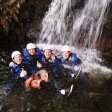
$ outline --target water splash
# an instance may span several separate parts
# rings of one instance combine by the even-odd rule
[[[77,53],[78,57],[82,60],[83,64],[82,65],[83,71],[90,72],[94,72],[94,71],[107,74],[112,72],[110,68],[109,70],[107,67],[101,65],[101,63],[103,60],[101,59],[101,55],[95,48],[95,46],[97,42],[100,38],[102,31],[105,18],[105,17],[110,0],[85,0],[85,4],[83,8],[81,9],[77,9],[74,13],[72,9],[71,11],[71,0],[53,0],[50,6],[48,11],[45,16],[42,23],[42,31],[40,32],[39,43],[42,43],[42,44],[43,45],[39,45],[43,47],[44,45],[43,43],[51,44],[52,44],[53,47],[55,51],[59,51],[63,44],[66,44],[71,46],[74,52],[75,51]]]
[[[75,10],[75,12],[71,11],[71,0],[53,0],[49,8],[49,10],[46,14],[43,20],[42,25],[42,30],[41,33],[40,31],[39,42],[58,44],[66,44],[74,46],[84,45],[82,46],[85,47],[94,48],[102,32],[103,25],[104,23],[105,17],[107,10],[106,10],[110,1],[111,0],[87,0],[85,3],[85,7],[80,10]]]
[[[104,62],[103,61],[101,57],[101,53],[99,52],[95,49],[87,49],[83,48],[82,50],[82,48],[78,48],[71,46],[70,46],[73,53],[74,51],[81,60],[82,62],[82,66],[81,64],[83,72],[89,72],[94,73],[92,72],[97,73],[103,74],[107,76],[107,74],[109,74],[108,77],[111,77],[112,76],[111,73],[112,75],[112,70],[108,68],[105,66],[104,66],[100,64]],[[58,45],[52,44],[51,46],[53,50],[53,54],[54,52],[57,56],[61,54],[61,51],[62,45]],[[37,48],[38,46],[41,50],[42,49],[47,45],[45,44],[37,44]]]

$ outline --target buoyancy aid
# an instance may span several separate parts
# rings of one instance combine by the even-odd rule
[[[46,58],[44,55],[42,58],[42,63],[44,68],[52,69],[51,68],[53,69],[58,67],[59,62],[57,58],[54,60],[50,59],[52,58]]]
[[[16,64],[12,65],[14,66],[10,66],[10,70],[13,72],[13,76],[16,78],[18,78],[19,82],[22,82],[29,78],[31,74],[29,72],[26,65],[22,63],[23,64],[18,64],[20,65]],[[20,76],[22,69],[26,71],[28,73],[23,77]]]
[[[52,58],[47,58],[44,56],[43,55],[42,62],[43,68],[47,69],[48,71],[52,71],[55,76],[56,77],[60,77],[61,71],[60,63],[59,62],[57,58],[54,60],[50,59]]]
[[[30,72],[33,73],[37,72],[39,68],[37,66],[37,60],[40,64],[42,62],[42,58],[43,54],[39,48],[36,48],[36,52],[35,55],[31,56],[27,51],[26,49],[23,49],[22,53],[23,57],[23,60],[27,65]]]
[[[60,63],[62,64],[66,64],[70,66],[74,66],[82,63],[81,62],[81,61],[78,57],[77,59],[77,55],[75,53],[71,53],[70,57],[67,59],[66,60],[61,56],[58,57]]]
[[[28,62],[32,60],[30,55],[27,51],[27,49],[23,49],[22,53],[24,61],[25,62],[27,63]],[[40,61],[41,61],[41,58],[43,55],[42,51],[38,48],[36,48],[36,52],[34,56],[33,55],[33,59]]]

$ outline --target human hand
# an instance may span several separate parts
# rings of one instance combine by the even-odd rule
[[[56,58],[57,57],[53,54],[52,53],[51,59],[54,61]]]
[[[20,77],[24,77],[28,74],[27,73],[22,67],[22,70],[20,74]]]
[[[14,66],[14,62],[13,61],[9,63],[10,68],[12,66]]]
[[[40,68],[42,67],[42,64],[37,61],[37,67]]]

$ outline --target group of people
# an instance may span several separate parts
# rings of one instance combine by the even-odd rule
[[[66,46],[66,45],[61,48],[61,54],[60,56],[56,56],[53,52],[53,50],[51,46],[47,45],[41,50],[33,43],[28,43],[26,47],[27,48],[22,49],[22,51],[16,51],[12,52],[11,56],[12,60],[9,64],[9,67],[11,71],[13,80],[9,81],[8,85],[6,87],[5,91],[6,93],[12,89],[17,82],[22,84],[27,88],[43,89],[49,88],[54,91],[57,91],[64,95],[69,95],[73,88],[73,82],[74,78],[75,80],[76,72],[74,68],[80,66],[81,62],[81,60],[77,57],[75,53],[71,52],[71,48],[68,46]],[[62,89],[64,88],[57,83],[61,81],[63,82],[63,80],[66,85],[69,81],[70,78],[70,87],[69,89]],[[71,79],[72,79],[73,79],[72,82]]]

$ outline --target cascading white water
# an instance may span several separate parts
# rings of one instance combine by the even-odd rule
[[[73,21],[73,28],[71,32],[72,33],[71,36],[71,41],[72,39],[71,43],[73,46],[73,44],[77,45],[78,44],[82,44],[85,48],[87,45],[90,49],[91,46],[91,48],[95,47],[96,43],[98,39],[98,38],[102,32],[102,30],[104,22],[106,11],[109,1],[107,0],[88,0],[86,3],[85,7],[83,8],[81,12],[78,12],[77,17],[73,17],[75,18]]]
[[[70,0],[53,0],[49,8],[49,10],[46,14],[43,20],[42,25],[42,30],[40,34],[40,42],[42,42],[51,43],[49,44],[54,43],[59,44],[59,43],[63,44],[62,43],[64,44],[65,43],[65,39],[67,34],[67,26],[65,22],[66,22],[66,17],[68,10],[68,9],[70,6]]]
[[[46,14],[43,20],[42,25],[42,31],[40,32],[39,41],[40,45],[38,44],[39,47],[43,47],[46,43],[49,44],[54,44],[52,45],[54,49],[60,50],[63,44],[67,44],[73,47],[72,49],[76,52],[78,56],[83,62],[82,66],[84,71],[103,71],[104,73],[108,72],[109,73],[112,71],[106,67],[100,65],[99,63],[102,61],[100,57],[99,59],[99,55],[98,51],[93,49],[102,31],[103,26],[107,7],[109,3],[109,0],[88,0],[85,2],[85,6],[80,10],[77,9],[76,13],[74,14],[75,13],[71,11],[71,0],[53,0],[49,8],[49,10]],[[84,47],[80,49],[80,45]],[[86,47],[88,47],[88,49],[83,49]]]
[[[84,9],[83,7],[82,10],[77,10],[75,14],[71,11],[70,13],[71,0],[53,0],[49,8],[49,10],[46,14],[44,20],[43,18],[42,26],[42,30],[40,34],[40,42],[50,43],[57,44],[66,44],[78,46],[81,44],[82,45],[85,47],[95,47],[97,41],[102,31],[103,26],[107,7],[109,3],[109,0],[87,0],[85,3]],[[69,20],[69,16],[74,19]],[[74,27],[69,27],[69,31],[68,29],[68,26],[70,26],[70,25]]]
[[[71,51],[76,53],[79,58],[81,59],[82,63],[81,65],[82,67],[83,72],[90,72],[99,73],[103,74],[107,76],[107,74],[109,74],[108,77],[112,76],[112,74],[109,73],[112,73],[112,70],[108,68],[105,66],[101,66],[100,62],[101,64],[103,61],[101,58],[101,53],[99,52],[95,49],[91,49],[85,48],[87,49],[83,48],[76,48],[72,46],[69,47],[71,47]],[[60,53],[60,47],[61,49],[63,45],[59,45],[58,43],[58,45],[52,44],[51,46],[53,50],[53,53],[57,55],[61,54]],[[47,44],[41,43],[43,44],[37,44],[37,48],[38,46],[41,50],[42,49],[47,46],[45,45]]]

